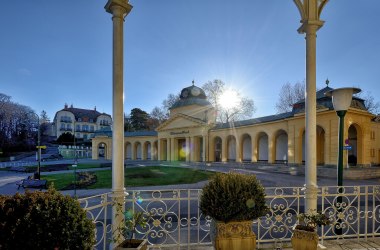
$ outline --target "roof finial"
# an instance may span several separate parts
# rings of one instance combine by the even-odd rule
[[[329,81],[327,77],[326,82],[327,88],[329,84]]]
[[[195,82],[193,79],[192,82],[193,87]]]

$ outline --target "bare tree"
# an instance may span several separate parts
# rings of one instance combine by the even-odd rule
[[[176,102],[179,100],[180,94],[169,94],[166,99],[162,101],[162,103],[161,107],[156,106],[153,109],[150,113],[150,119],[152,119],[151,123],[154,124],[155,128],[157,124],[157,126],[168,119],[170,115],[170,109],[174,104]]]
[[[219,108],[219,100],[221,95],[226,89],[226,85],[223,81],[216,79],[215,80],[206,82],[207,83],[203,84],[202,88],[205,92],[207,96],[208,101],[212,104],[215,109],[218,110]]]
[[[283,85],[280,90],[278,102],[276,103],[276,107],[277,113],[283,113],[292,111],[293,104],[305,98],[305,81],[301,82],[298,82],[294,84],[292,84],[288,82]]]
[[[10,102],[11,97],[2,93],[0,93],[0,113],[2,110],[3,106]]]
[[[162,108],[160,108],[156,106],[151,112],[150,114],[150,118],[157,120],[159,124],[160,124],[165,121],[168,117],[168,112]]]
[[[167,113],[168,115],[169,113],[169,109],[179,100],[180,96],[180,94],[169,94],[167,98],[162,102],[162,106]]]
[[[236,121],[251,118],[256,109],[254,105],[254,104],[253,100],[245,97],[242,97],[237,105],[229,108],[221,107],[219,104],[219,107],[217,111],[217,121],[220,122],[224,123]]]
[[[216,111],[216,121],[222,123],[231,122],[244,119],[251,118],[253,114],[256,110],[253,100],[247,97],[242,96],[240,92],[234,89],[229,89],[223,81],[216,79],[215,80],[206,82],[202,87],[205,92],[207,97],[210,102],[214,107]],[[227,100],[222,100],[224,95],[227,91],[235,93],[236,103],[233,105],[222,105]]]
[[[372,96],[371,92],[368,91],[364,93],[362,92],[361,92],[355,95],[355,96],[364,100],[364,103],[369,113],[376,114],[376,115],[380,114],[380,103],[375,101],[374,97]]]
[[[1,152],[5,152],[5,154],[16,151],[25,150],[31,149],[32,145],[35,144],[37,132],[38,132],[38,124],[34,122],[35,118],[31,117],[34,112],[30,107],[16,103],[12,102],[10,96],[0,93],[0,146]]]

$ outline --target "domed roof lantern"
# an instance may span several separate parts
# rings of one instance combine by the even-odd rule
[[[196,86],[195,87],[194,80],[192,81],[192,85],[183,89],[182,90],[180,95],[180,99],[185,99],[194,98],[205,99],[207,98],[205,93],[204,90]]]
[[[207,98],[206,94],[205,94],[204,90],[194,84],[194,79],[191,86],[182,89],[180,96],[178,101],[174,103],[170,109],[172,109],[180,107],[192,105],[205,106],[209,106],[211,105]]]

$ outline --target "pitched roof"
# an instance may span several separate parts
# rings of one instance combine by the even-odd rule
[[[325,93],[334,89],[327,86],[326,87],[316,92],[317,109],[324,108],[329,108],[327,109],[332,110],[334,109],[332,101],[332,97],[329,97],[325,95]],[[367,110],[365,106],[364,100],[356,96],[353,96],[351,104],[351,107],[358,108],[358,109]],[[293,108],[292,112],[295,114],[297,113],[304,112],[305,110],[305,99],[303,99],[293,104]]]
[[[263,123],[275,121],[285,119],[293,116],[294,115],[293,112],[287,112],[285,113],[284,113],[273,115],[256,118],[247,120],[238,121],[225,123],[217,124],[215,126],[212,130],[217,129],[229,128],[238,127]]]
[[[324,94],[329,91],[334,89],[332,88],[331,88],[327,86],[327,87],[324,88],[316,92],[316,98],[317,100],[323,98],[327,97]],[[294,104],[303,103],[305,102],[305,98],[297,102]]]
[[[135,131],[131,132],[124,132],[124,137],[130,137],[147,136],[156,136],[159,134],[155,131]],[[95,131],[95,137],[99,136],[103,136],[112,137],[112,130],[108,127],[106,127],[99,130]]]
[[[84,109],[68,107],[61,110],[59,111],[66,111],[70,112],[74,114],[76,120],[78,120],[78,118],[84,119],[86,118],[91,119],[95,122],[98,116],[103,115],[109,116],[112,117],[110,115],[105,113],[101,113],[95,110]]]
[[[142,136],[156,136],[159,134],[155,131],[135,131],[131,132],[125,132],[124,135],[125,137]]]

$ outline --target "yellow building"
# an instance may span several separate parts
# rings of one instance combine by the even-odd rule
[[[95,131],[100,130],[106,128],[110,128],[112,124],[112,119],[110,115],[105,113],[101,113],[96,110],[96,107],[92,110],[87,109],[75,108],[71,104],[70,108],[66,103],[64,108],[56,112],[53,123],[53,128],[55,137],[58,138],[62,134],[66,132],[73,134],[77,139],[80,138],[87,140],[95,136]]]
[[[304,100],[294,104],[292,112],[285,113],[230,123],[219,124],[215,123],[214,109],[208,101],[204,92],[201,88],[193,85],[182,89],[180,99],[170,108],[170,118],[162,124],[155,131],[125,132],[125,159],[138,160],[182,161],[193,162],[262,162],[270,164],[279,163],[285,163],[291,165],[300,165],[304,163],[305,157],[305,104]],[[349,150],[345,150],[344,165],[351,165],[368,166],[380,163],[380,135],[380,123],[376,116],[368,112],[362,99],[354,97],[345,118],[344,138]],[[338,150],[338,117],[333,109],[331,97],[326,97],[324,93],[333,89],[327,86],[317,92],[317,165],[336,165]],[[112,140],[110,131],[100,131],[92,140],[93,159],[98,159],[100,149],[106,159],[111,159]]]

